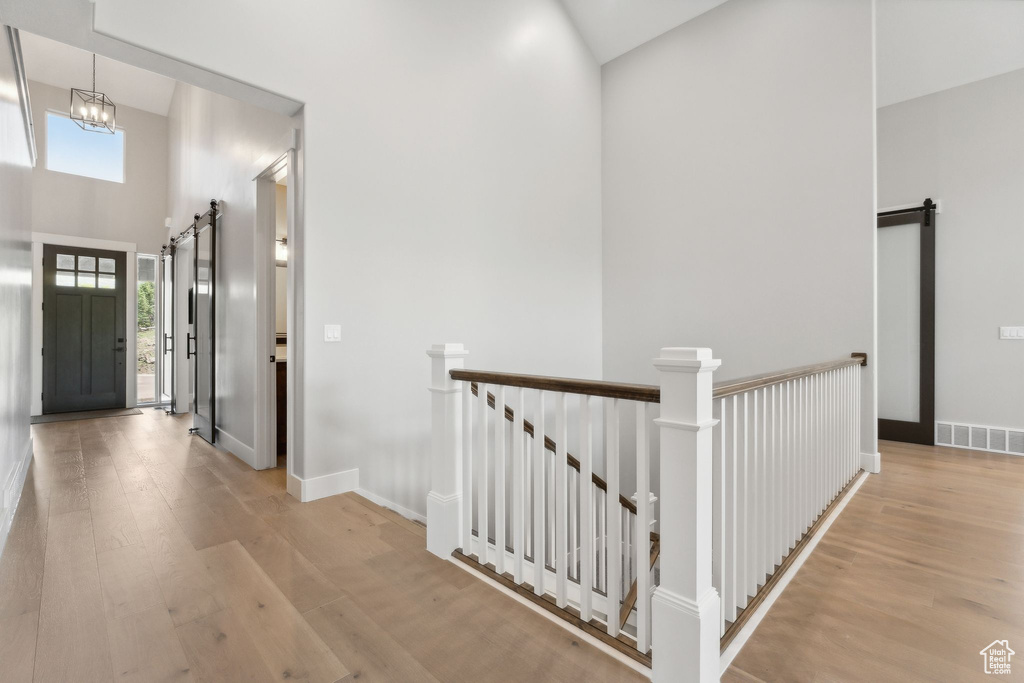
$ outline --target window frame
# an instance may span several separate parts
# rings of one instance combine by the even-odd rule
[[[122,177],[120,181],[88,175],[59,170],[50,167],[49,163],[50,143],[50,131],[49,127],[51,114],[67,120],[71,120],[68,112],[52,109],[44,110],[45,120],[44,155],[44,164],[47,171],[59,174],[122,185],[126,185],[127,179],[128,137],[126,129],[122,126],[115,124],[115,131],[120,132],[122,136]]]

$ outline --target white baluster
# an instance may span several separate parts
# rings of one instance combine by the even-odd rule
[[[748,589],[748,594],[752,596],[756,595],[758,586],[763,582],[763,563],[762,558],[764,533],[763,492],[764,477],[763,470],[763,457],[761,451],[760,421],[759,391],[755,390],[751,392],[752,415],[750,424],[752,433],[751,448],[751,463],[752,467],[751,488],[752,504],[750,510],[750,521],[752,532],[749,560],[749,570],[752,576]]]
[[[579,571],[580,591],[580,613],[582,621],[589,622],[592,617],[593,570],[594,556],[594,509],[593,460],[589,397],[581,394],[579,415],[580,425],[580,475],[579,480],[580,502],[580,567]]]
[[[525,473],[526,456],[524,450],[524,389],[513,388],[512,405],[514,413],[512,429],[512,461],[513,479],[512,489],[513,563],[513,575],[516,585],[521,584],[524,579],[523,574],[525,539]]]
[[[777,398],[777,385],[773,385],[765,390],[769,393],[768,408],[768,413],[770,420],[768,428],[769,450],[769,469],[771,476],[771,494],[769,500],[769,508],[771,512],[770,526],[769,563],[769,574],[774,573],[775,566],[781,562],[781,513],[782,500],[780,484],[781,482],[779,461],[778,432],[777,425],[779,409]]]
[[[606,565],[607,563],[607,535],[606,531],[607,517],[606,510],[607,492],[599,489],[597,493],[598,508],[596,517],[597,527],[598,547],[596,567],[600,579],[594,583],[607,595],[608,590]]]
[[[836,461],[839,450],[839,445],[837,441],[837,417],[838,413],[837,406],[837,373],[831,370],[828,374],[828,418],[829,442],[828,474],[827,485],[828,489],[827,496],[827,504],[831,504],[836,494]]]
[[[637,649],[642,653],[646,653],[650,648],[651,627],[650,602],[650,584],[651,580],[650,561],[651,544],[650,539],[651,514],[650,495],[650,458],[648,432],[648,403],[638,401],[636,413],[636,435],[637,445],[636,454],[637,510],[634,543],[635,578],[637,586]]]
[[[555,452],[549,449],[545,454],[547,490],[546,495],[546,523],[547,545],[546,556],[549,566],[554,567],[556,560],[556,512],[555,499],[557,486],[556,477],[556,463]]]
[[[555,397],[556,418],[555,437],[556,445],[555,464],[555,545],[556,595],[556,605],[562,609],[568,605],[568,551],[568,511],[567,416],[566,395],[560,392]]]
[[[607,633],[615,638],[619,632],[619,606],[621,599],[621,514],[622,507],[619,502],[619,434],[618,399],[605,399],[606,413],[605,417],[606,433],[606,466],[607,470],[606,527],[607,540],[606,544],[607,608]]]
[[[534,530],[533,519],[534,500],[533,481],[534,464],[533,447],[535,440],[524,435],[523,439],[524,451],[523,455],[524,469],[523,487],[524,491],[524,513],[523,517],[524,537],[524,556],[529,548],[533,555]],[[525,403],[526,389],[522,393],[521,403]],[[524,573],[523,582],[526,578],[525,560],[524,559]],[[523,417],[525,423],[525,413]]]
[[[427,497],[427,548],[431,553],[447,559],[460,546],[462,521],[461,508],[463,504],[461,479],[462,461],[462,401],[469,401],[469,396],[463,397],[463,384],[451,379],[450,372],[454,369],[461,369],[468,354],[462,344],[438,344],[426,351],[431,358],[431,420],[432,428],[430,474],[430,491]]]
[[[725,534],[724,530],[727,520],[725,488],[725,430],[727,425],[725,414],[725,399],[717,399],[713,405],[713,417],[719,421],[713,432],[713,457],[712,478],[714,514],[712,519],[713,523],[713,545],[712,566],[713,584],[723,598],[720,611],[720,632],[724,635],[726,610],[724,601],[725,579]]]
[[[499,574],[505,574],[505,552],[506,548],[505,529],[506,462],[505,441],[505,386],[497,386],[495,390],[494,431],[494,511],[495,529],[495,571]]]
[[[771,416],[769,409],[769,396],[767,386],[761,390],[761,420],[760,424],[761,440],[762,484],[760,488],[761,496],[762,531],[761,546],[761,562],[759,576],[762,584],[766,582],[773,570],[771,542],[772,530],[772,505],[771,494],[773,482],[772,475],[771,453],[768,426]]]
[[[846,402],[845,406],[846,424],[846,456],[844,476],[844,485],[849,482],[853,474],[853,462],[854,462],[852,445],[854,442],[854,421],[853,412],[854,408],[852,399],[853,379],[854,366],[850,366],[845,369],[845,398]]]
[[[740,473],[738,458],[738,396],[734,395],[727,398],[729,409],[724,411],[728,417],[723,429],[727,442],[727,457],[725,470],[726,488],[725,493],[726,505],[725,530],[726,537],[725,550],[726,560],[724,564],[726,571],[724,592],[725,619],[730,622],[735,621],[739,589],[738,581],[737,540],[739,529],[738,497]]]
[[[854,402],[857,406],[857,415],[854,421],[857,426],[856,433],[857,431],[856,445],[854,448],[857,454],[857,469],[860,469],[860,458],[861,450],[860,429],[863,424],[860,420],[861,416],[861,407],[860,403],[861,397],[860,393],[861,389],[862,376],[860,372],[860,365],[856,367],[857,374],[856,383],[856,390],[854,394]]]
[[[462,443],[464,448],[462,463],[462,479],[463,493],[461,509],[462,521],[462,553],[468,557],[472,552],[473,489],[473,459],[474,455],[473,442],[473,415],[474,403],[471,389],[472,383],[467,381],[463,383],[464,387],[462,404],[463,418],[462,426],[463,434]]]
[[[489,514],[489,500],[488,443],[489,439],[488,420],[488,388],[486,384],[479,382],[477,402],[478,407],[477,432],[477,500],[478,504],[477,517],[477,527],[478,561],[482,564],[488,564]]]
[[[784,398],[784,411],[783,416],[785,420],[782,426],[782,435],[784,440],[783,449],[785,456],[785,494],[782,498],[785,502],[785,555],[790,554],[790,550],[797,546],[797,516],[795,512],[796,508],[797,488],[795,484],[797,479],[796,455],[794,451],[793,436],[793,381],[782,384],[782,391]]]
[[[577,573],[578,523],[578,498],[577,494],[578,472],[570,466],[567,470],[568,488],[568,552],[567,573],[569,578],[579,581]]]
[[[852,378],[852,366],[844,368],[844,388],[843,392],[844,400],[844,418],[845,422],[844,433],[844,488],[849,481],[851,471],[852,455],[852,402],[851,398]]]
[[[753,535],[749,530],[750,486],[749,441],[749,401],[747,392],[739,396],[739,413],[736,418],[740,431],[737,444],[738,456],[738,469],[736,501],[737,505],[737,579],[736,606],[741,609],[747,604],[750,571],[748,558],[749,548]]]
[[[809,408],[808,404],[809,386],[809,378],[800,378],[799,382],[800,386],[798,392],[800,424],[799,429],[800,443],[801,479],[800,493],[801,507],[798,527],[801,538],[806,529],[806,521],[810,516],[812,504],[810,500],[811,483],[813,480],[811,476],[810,445],[810,432],[808,418]]]
[[[533,532],[534,593],[539,596],[544,595],[545,541],[545,469],[546,451],[544,443],[545,417],[544,410],[544,394],[539,390],[536,394],[534,411],[533,466],[534,481],[533,492],[533,501],[534,505],[533,516],[534,521]]]

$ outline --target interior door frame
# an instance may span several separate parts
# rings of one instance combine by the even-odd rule
[[[918,206],[881,211],[877,215],[877,229],[905,225],[918,222],[920,227],[920,318],[919,421],[915,422],[878,418],[878,435],[881,439],[934,446],[935,423],[935,249],[936,206],[930,198]]]
[[[137,329],[137,245],[134,243],[49,233],[33,232],[31,236],[32,244],[32,259],[31,330],[33,354],[31,383],[32,387],[30,411],[32,416],[42,416],[43,370],[42,354],[43,346],[43,246],[50,245],[85,248],[126,253],[126,332]],[[126,362],[125,408],[137,408],[137,363]],[[126,336],[126,358],[137,358],[137,337],[129,332]]]
[[[298,156],[298,131],[293,130],[272,148],[262,155],[253,168],[255,188],[255,229],[254,262],[257,309],[255,322],[256,350],[254,371],[256,392],[255,410],[254,467],[258,469],[275,468],[277,463],[276,354],[276,187],[278,181],[287,176],[286,201],[288,240],[286,354],[287,370],[286,471],[289,493],[301,499],[298,473],[302,471],[301,441],[296,417],[301,399],[300,390],[301,365],[300,322],[302,316],[297,293],[300,287],[299,259],[302,240],[299,197],[301,178]]]

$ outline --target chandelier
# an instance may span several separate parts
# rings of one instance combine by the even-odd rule
[[[96,91],[96,55],[93,53],[93,77],[92,90],[72,88],[71,95],[70,118],[78,124],[83,130],[95,132],[113,134],[115,130],[115,118],[116,108],[112,101],[103,93]]]

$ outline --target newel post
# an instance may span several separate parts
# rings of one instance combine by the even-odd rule
[[[661,451],[661,562],[660,584],[652,599],[652,677],[655,682],[706,683],[720,680],[719,631],[720,599],[712,583],[712,435],[713,372],[720,364],[707,348],[663,348],[655,364],[659,372],[661,393],[660,418],[655,421],[660,429]]]
[[[430,492],[427,497],[427,550],[447,560],[459,546],[460,531],[462,448],[462,383],[453,381],[449,374],[452,369],[461,368],[468,353],[461,344],[436,344],[426,352],[431,359],[432,433]]]

